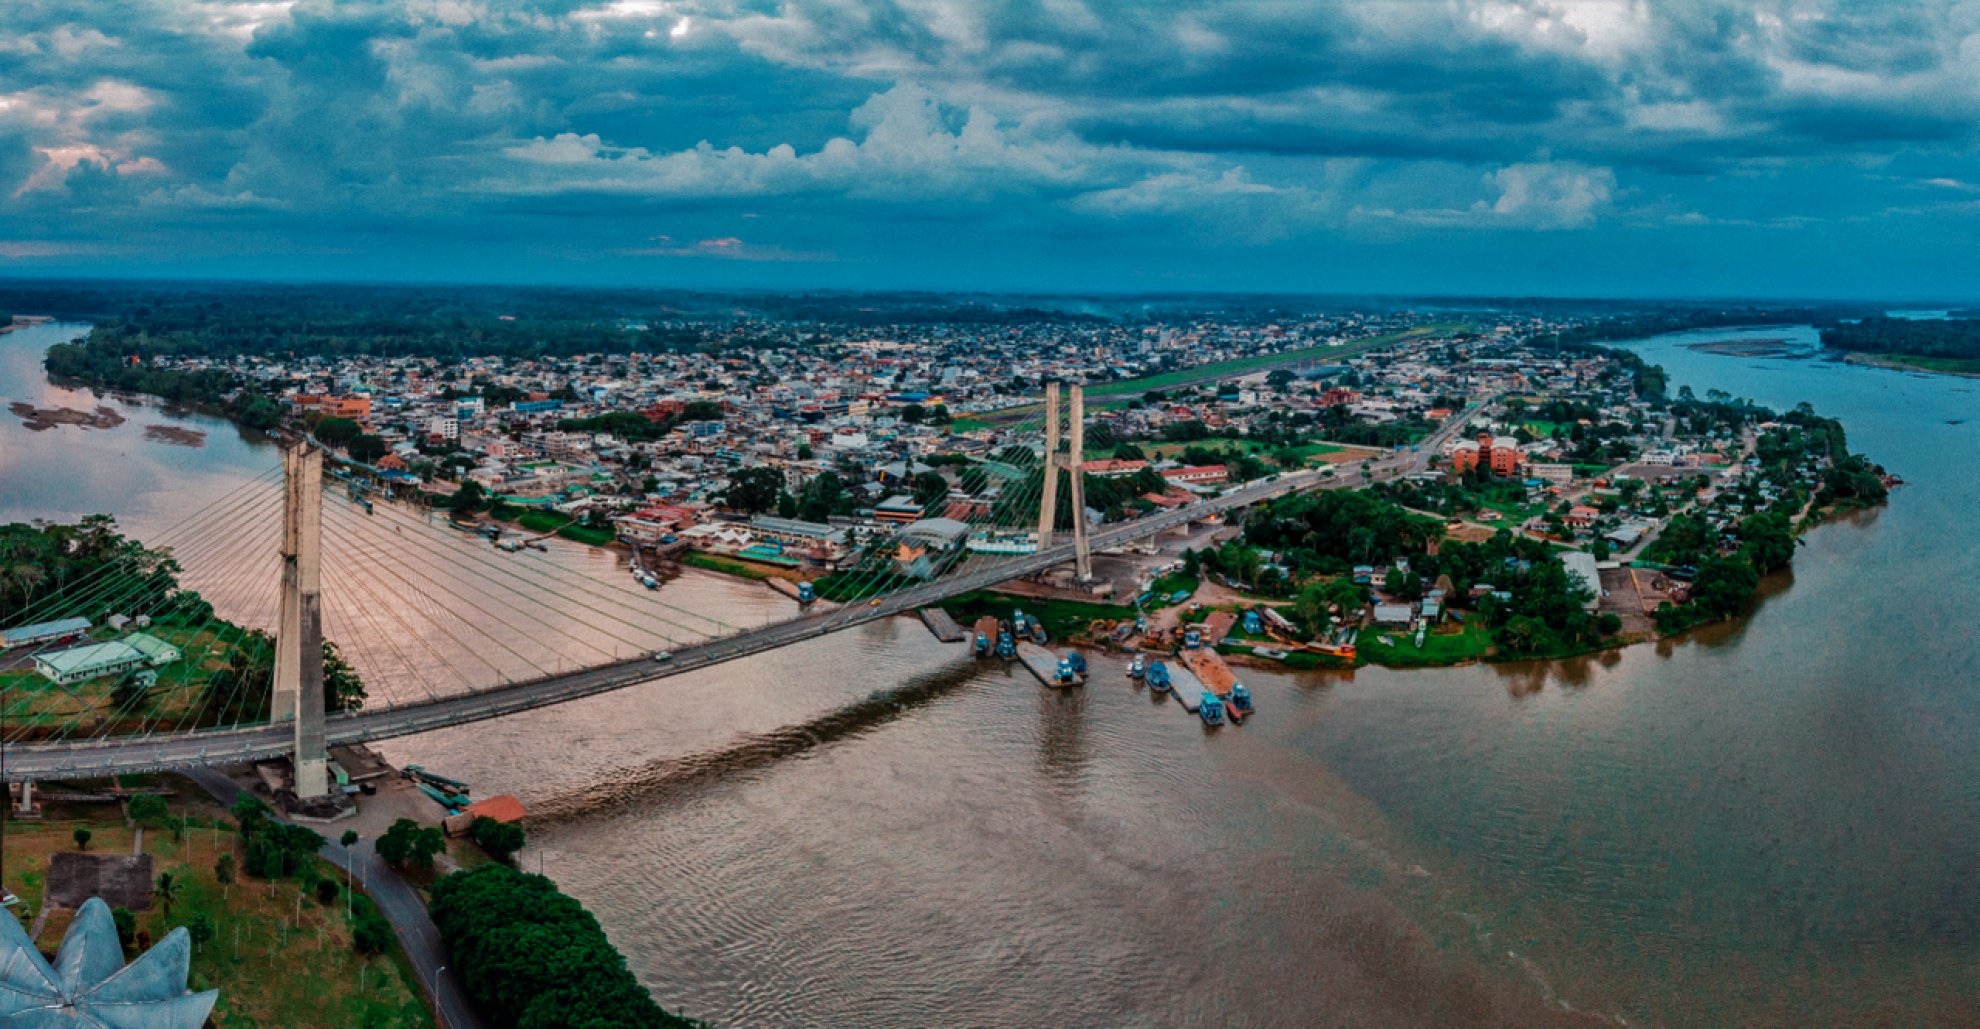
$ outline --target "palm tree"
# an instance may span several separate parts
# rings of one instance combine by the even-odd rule
[[[159,900],[164,919],[169,920],[171,904],[176,897],[179,890],[179,886],[171,872],[164,872],[159,875],[154,892],[154,897]]]

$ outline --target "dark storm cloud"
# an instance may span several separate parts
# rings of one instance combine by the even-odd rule
[[[1539,253],[1569,235],[1614,234],[1618,253],[1725,243],[1734,228],[1866,236],[1867,211],[1956,225],[1972,215],[1964,195],[1918,183],[1979,181],[1980,16],[1959,3],[1576,0],[1085,2],[1078,0],[625,0],[519,3],[460,0],[132,3],[86,0],[0,8],[0,255],[122,254],[119,259],[254,268],[257,255],[354,249],[384,263],[466,259],[488,276],[537,274],[542,253],[600,255],[580,275],[654,266],[684,273],[743,254],[835,259],[877,282],[999,267],[1061,279],[1067,266],[1105,284],[1192,249],[1217,251],[1219,275],[1284,274],[1315,247],[1381,246],[1401,259],[1504,238]],[[1166,280],[1199,272],[1182,263],[1145,270]]]

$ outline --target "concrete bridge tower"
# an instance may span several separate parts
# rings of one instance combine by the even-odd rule
[[[276,640],[276,660],[271,705],[271,721],[293,720],[295,729],[294,764],[296,795],[301,798],[319,797],[329,793],[325,729],[323,639],[321,592],[322,479],[323,451],[310,443],[300,443],[284,449],[284,514],[280,619]]]
[[[1091,580],[1091,560],[1083,483],[1080,469],[1083,463],[1084,431],[1083,385],[1070,384],[1068,448],[1061,451],[1060,383],[1046,383],[1046,442],[1038,537],[1038,550],[1043,551],[1053,545],[1059,473],[1063,468],[1069,476],[1077,582],[1085,583]]]

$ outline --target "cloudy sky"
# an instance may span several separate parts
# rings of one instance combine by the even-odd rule
[[[1697,0],[1123,0],[616,0],[606,3],[422,0],[389,3],[12,0],[0,8],[0,273],[583,282],[694,286],[1409,291],[1625,295],[1980,296],[1980,4],[1969,0],[1784,2]]]

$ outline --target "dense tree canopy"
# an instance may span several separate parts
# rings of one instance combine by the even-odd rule
[[[429,909],[474,1002],[496,1025],[518,1029],[665,1029],[699,1024],[662,1010],[632,976],[622,956],[611,945],[594,917],[577,901],[560,892],[550,880],[497,863],[447,876],[434,886]]]

